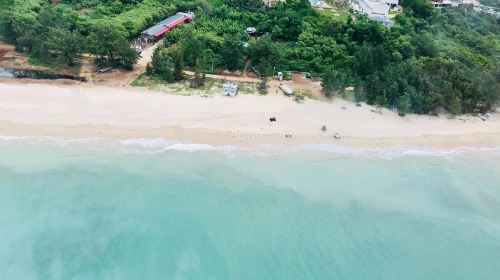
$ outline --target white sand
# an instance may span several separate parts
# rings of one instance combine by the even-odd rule
[[[311,100],[298,104],[283,96],[272,94],[268,96],[242,95],[233,98],[216,95],[212,98],[178,96],[132,88],[117,89],[104,87],[51,85],[38,83],[23,83],[13,80],[0,80],[0,135],[19,136],[51,136],[71,138],[112,137],[119,138],[150,137],[162,137],[184,141],[214,144],[232,144],[249,146],[288,143],[294,145],[309,143],[333,143],[356,146],[386,146],[398,144],[407,145],[449,147],[464,146],[489,147],[500,145],[500,114],[493,114],[491,120],[483,121],[476,117],[467,117],[465,122],[458,119],[451,120],[444,117],[420,116],[414,115],[402,117],[388,110],[383,110],[383,115],[372,112],[373,107],[363,104],[362,108],[341,99],[329,103]],[[342,140],[337,140],[332,137],[337,132],[342,135]],[[320,131],[323,125],[327,125],[327,133]],[[277,117],[277,122],[270,122],[269,117]],[[285,138],[285,134],[292,134],[292,138]]]

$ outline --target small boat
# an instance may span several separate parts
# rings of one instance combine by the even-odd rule
[[[293,93],[293,89],[292,89],[289,87],[285,85],[281,84],[279,87],[286,95],[291,96]]]

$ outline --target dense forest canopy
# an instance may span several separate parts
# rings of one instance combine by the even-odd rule
[[[204,71],[212,71],[214,67],[242,71],[245,61],[251,61],[251,70],[263,76],[268,76],[278,71],[300,71],[309,72],[323,77],[323,87],[326,95],[341,91],[349,85],[355,85],[357,99],[382,106],[396,106],[402,114],[410,112],[423,114],[442,107],[454,114],[491,109],[500,96],[499,81],[500,77],[499,50],[500,37],[498,19],[491,15],[473,11],[471,7],[451,8],[437,11],[425,0],[403,0],[405,12],[396,16],[394,26],[387,28],[358,14],[343,21],[313,10],[307,0],[290,0],[279,3],[271,10],[247,1],[228,0],[219,2],[210,8],[198,10],[196,23],[170,31],[165,38],[167,47],[179,47],[184,54],[184,64],[194,68],[197,58],[202,58]],[[262,36],[252,37],[241,32],[247,27],[255,27]]]
[[[411,112],[421,114],[430,112],[441,107],[454,114],[492,109],[500,96],[500,30],[499,19],[492,15],[475,11],[468,5],[436,11],[427,0],[401,0],[404,11],[394,18],[394,25],[389,28],[370,20],[366,16],[354,13],[344,18],[312,9],[308,0],[286,0],[269,9],[263,6],[261,1],[215,0],[174,1],[170,0],[53,0],[1,0],[0,30],[4,41],[16,44],[18,48],[41,60],[58,60],[67,64],[74,63],[79,54],[87,52],[94,54],[100,63],[116,63],[130,68],[138,57],[130,48],[128,43],[146,27],[176,11],[195,11],[196,17],[192,24],[179,26],[167,33],[164,46],[156,51],[148,72],[169,81],[182,80],[182,70],[186,67],[201,72],[212,72],[216,69],[242,71],[245,67],[263,77],[267,77],[279,71],[304,71],[323,78],[323,88],[326,95],[342,92],[347,86],[355,86],[357,99],[383,106],[396,106],[402,114]],[[257,34],[250,36],[242,32],[248,27],[256,27]]]
[[[27,52],[33,57],[43,62],[55,60],[71,65],[79,55],[84,52],[92,53],[98,57],[98,62],[104,64],[116,64],[131,68],[137,59],[137,54],[130,47],[129,40],[141,32],[145,26],[150,25],[176,10],[175,2],[168,0],[63,0],[56,1],[42,0],[0,0],[0,30],[4,41],[15,44],[18,50]]]

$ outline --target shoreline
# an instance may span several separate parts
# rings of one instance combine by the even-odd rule
[[[232,146],[253,149],[269,145],[279,149],[287,149],[307,145],[334,145],[352,148],[383,149],[399,146],[405,147],[434,148],[448,150],[459,148],[495,148],[500,146],[500,134],[482,133],[455,135],[426,135],[414,137],[393,137],[389,138],[377,137],[352,137],[346,136],[338,140],[331,135],[297,135],[289,139],[279,134],[260,134],[244,133],[234,134],[230,132],[202,129],[189,129],[178,127],[163,127],[155,129],[127,128],[93,124],[68,126],[60,125],[49,125],[9,123],[0,122],[0,137],[9,138],[47,137],[64,140],[110,139],[119,140],[126,140],[141,139],[146,140],[163,139],[188,144],[205,144],[213,146]]]
[[[0,135],[17,137],[32,136],[45,136],[66,139],[108,138],[121,140],[139,138],[153,139],[160,138],[188,143],[207,144],[215,146],[231,145],[246,148],[254,148],[266,145],[293,147],[312,144],[330,144],[358,148],[386,148],[396,146],[430,147],[448,149],[462,147],[493,148],[500,145],[500,115],[495,112],[490,120],[482,121],[475,117],[461,116],[456,119],[441,117],[410,115],[403,118],[385,108],[381,114],[373,113],[374,107],[364,104],[361,108],[348,101],[336,99],[330,102],[308,100],[303,104],[298,104],[281,95],[271,94],[266,96],[242,95],[232,98],[215,93],[213,97],[181,96],[130,87],[114,88],[86,85],[67,85],[29,82],[1,79],[0,84]],[[342,139],[334,139],[335,133],[341,133]],[[327,132],[320,131],[322,124],[327,126]],[[270,122],[268,117],[276,117],[278,122]],[[293,135],[289,139],[286,134]]]

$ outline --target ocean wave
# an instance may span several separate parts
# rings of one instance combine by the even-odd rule
[[[186,152],[207,151],[214,151],[231,152],[236,151],[241,149],[239,147],[227,145],[217,146],[206,144],[196,143],[180,142],[167,139],[163,138],[154,138],[150,139],[146,138],[132,138],[134,139],[117,140],[122,146],[127,147],[151,150],[156,151],[182,151]]]
[[[294,148],[292,152],[299,153],[304,152],[323,153],[341,155],[364,155],[388,158],[404,156],[459,156],[478,155],[478,154],[490,156],[500,156],[500,145],[491,148],[473,147],[462,147],[448,148],[428,147],[406,146],[398,145],[379,148],[367,148],[353,147],[331,144],[315,144],[311,145],[304,145]]]
[[[137,138],[123,139],[101,138],[66,139],[47,136],[0,136],[0,148],[4,144],[20,143],[31,144],[42,144],[62,146],[75,145],[83,145],[89,148],[103,149],[116,148],[127,151],[145,151],[152,152],[175,151],[189,152],[204,151],[217,151],[227,153],[239,151],[244,149],[236,146],[226,145],[217,146],[213,145],[199,143],[181,142],[163,138]]]
[[[170,145],[174,144],[174,142],[170,140],[163,138],[134,138],[130,139],[118,140],[119,143],[124,146],[133,147],[140,147],[150,149],[154,149],[163,148]]]
[[[120,140],[109,138],[98,138],[66,139],[48,136],[0,136],[0,147],[13,143],[44,144],[60,146],[79,145],[90,148],[104,149],[117,148],[124,151],[142,152],[140,151],[155,152],[180,151],[181,152],[221,152],[227,154],[242,153],[262,157],[287,154],[324,155],[337,155],[342,156],[347,155],[380,157],[385,158],[391,158],[403,156],[472,156],[476,155],[491,156],[500,156],[500,145],[491,148],[469,147],[444,148],[408,146],[397,145],[388,147],[372,148],[353,147],[333,144],[309,144],[292,147],[288,146],[266,144],[253,148],[247,148],[230,145],[214,145],[199,143],[184,142],[176,141],[164,138],[133,138]]]

